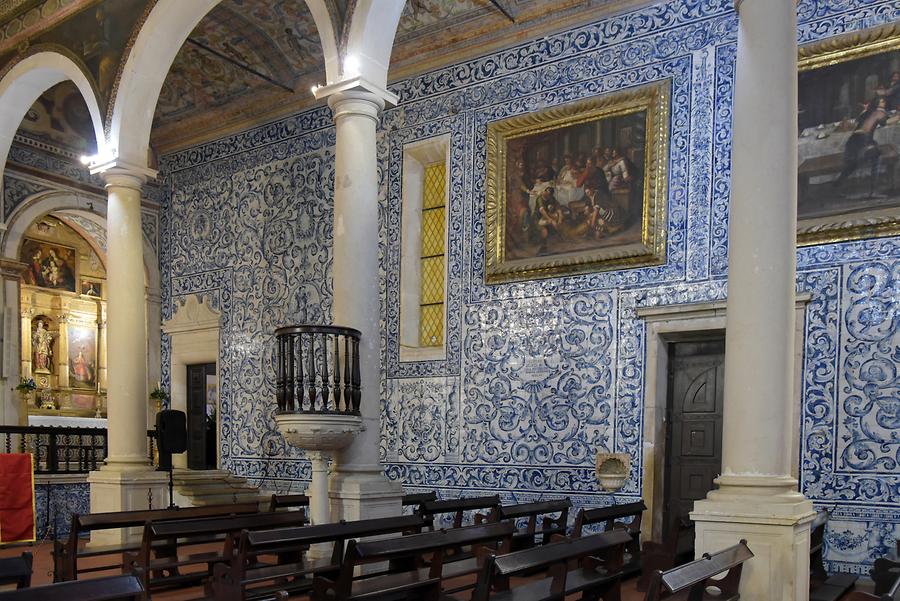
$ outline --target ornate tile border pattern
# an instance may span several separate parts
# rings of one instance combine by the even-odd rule
[[[640,498],[646,327],[635,315],[639,307],[718,301],[726,297],[728,210],[736,21],[731,0],[677,0],[636,10],[393,84],[402,103],[384,114],[378,140],[384,317],[381,457],[388,475],[415,489],[437,489],[443,497],[499,492],[507,502],[570,494],[576,505],[601,505]],[[226,466],[269,487],[308,480],[308,462],[284,445],[272,422],[272,330],[283,323],[330,319],[332,156],[334,137],[328,110],[320,108],[162,158],[170,191],[161,220],[164,318],[188,294],[208,295],[224,315],[221,356],[223,419],[222,459]],[[662,266],[491,286],[483,281],[485,129],[488,121],[667,78],[673,83],[667,263]],[[832,569],[861,572],[900,534],[900,510],[889,502],[900,497],[896,432],[898,318],[900,239],[886,238],[798,249],[798,290],[812,295],[805,326],[802,411],[801,487],[818,505],[835,508],[827,555]],[[448,133],[451,137],[447,360],[416,363],[399,362],[397,304],[403,144]],[[892,0],[801,0],[800,39],[812,41],[900,19],[900,7]],[[630,453],[633,474],[618,496],[597,489],[592,458],[599,450]]]

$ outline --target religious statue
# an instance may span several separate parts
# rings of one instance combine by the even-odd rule
[[[34,360],[34,371],[40,371],[49,372],[50,368],[52,352],[51,343],[52,345],[52,335],[49,330],[45,329],[44,321],[37,321],[37,328],[32,336]]]

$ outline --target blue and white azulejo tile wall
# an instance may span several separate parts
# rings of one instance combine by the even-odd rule
[[[639,307],[722,300],[726,293],[731,121],[737,22],[730,0],[674,0],[616,16],[393,84],[402,103],[384,114],[379,135],[384,340],[381,455],[388,475],[413,488],[436,488],[443,497],[499,491],[506,501],[570,494],[576,505],[607,504],[615,500],[598,490],[593,471],[594,454],[600,450],[629,453],[634,461],[631,477],[616,502],[641,497],[645,324],[635,316]],[[309,477],[308,464],[283,443],[273,424],[273,329],[286,323],[330,320],[331,207],[334,133],[327,108],[318,108],[248,131],[164,157],[162,165],[172,191],[162,219],[165,319],[187,294],[202,294],[224,313],[220,360],[224,465],[265,484],[300,485]],[[660,266],[493,286],[484,285],[485,129],[490,121],[664,79],[672,80],[667,263]],[[800,467],[802,490],[819,505],[835,508],[826,554],[832,569],[861,572],[900,535],[898,456],[898,304],[900,300],[900,239],[885,238],[799,249],[797,291],[811,293],[804,338]],[[445,134],[451,139],[446,360],[412,363],[399,362],[399,242],[403,144]],[[900,19],[900,8],[894,0],[801,0],[801,44]]]

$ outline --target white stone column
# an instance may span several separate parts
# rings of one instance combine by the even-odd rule
[[[723,431],[722,474],[716,481],[720,488],[710,492],[706,500],[696,502],[692,516],[697,526],[697,553],[716,551],[746,538],[755,556],[744,569],[740,597],[749,601],[791,601],[808,599],[809,557],[809,523],[813,516],[812,504],[797,491],[797,481],[791,477],[791,430],[800,426],[794,422],[794,371],[797,162],[797,25],[796,2],[783,0],[744,0],[739,3],[739,31],[735,90],[731,198],[729,220],[729,258]]]
[[[379,283],[380,273],[378,239],[379,235],[376,130],[379,114],[386,104],[382,96],[366,91],[338,91],[327,98],[333,112],[336,132],[333,241],[333,324],[355,328],[361,331],[360,349],[363,429],[351,445],[338,454],[330,484],[332,519],[357,519],[400,515],[402,486],[385,478],[379,459],[381,368],[381,318]]]
[[[147,458],[147,323],[141,221],[141,189],[146,173],[113,165],[106,169],[101,168],[108,193],[107,224],[107,347],[108,387],[107,408],[108,430],[108,456],[102,468],[90,474],[92,512],[141,509],[165,507],[168,501],[164,474],[154,471]],[[104,544],[121,540],[118,532],[109,532],[109,538],[92,537],[92,542]]]

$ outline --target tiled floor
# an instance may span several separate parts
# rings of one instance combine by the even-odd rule
[[[32,586],[36,586],[51,583],[53,578],[52,571],[52,543],[48,542],[36,545],[27,545],[17,546],[0,549],[0,557],[16,556],[27,550],[32,552],[34,556],[34,562]],[[203,591],[199,588],[178,591],[158,592],[153,595],[154,599],[169,601],[176,601],[201,598]],[[624,584],[623,589],[622,601],[642,601],[644,597],[643,593],[639,593],[635,589],[636,580],[632,579]],[[90,577],[109,575],[117,573],[115,571],[92,573]],[[101,561],[95,560],[94,565],[103,565]],[[465,599],[465,593],[460,593],[460,598]],[[296,597],[302,601],[306,596]]]

